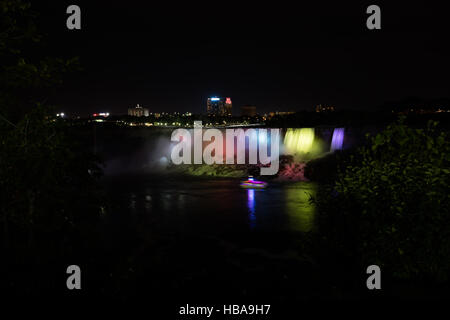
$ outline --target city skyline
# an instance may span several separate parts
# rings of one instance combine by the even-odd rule
[[[388,4],[382,6],[382,30],[368,30],[365,25],[367,17],[365,5],[303,5],[301,10],[280,5],[273,9],[248,5],[234,6],[191,5],[173,7],[135,2],[125,9],[116,4],[103,5],[80,1],[82,24],[81,30],[68,30],[65,26],[67,0],[57,4],[43,2],[32,5],[41,15],[40,23],[48,33],[51,52],[64,56],[79,56],[83,71],[67,76],[63,86],[50,97],[51,102],[62,107],[68,112],[86,115],[100,109],[107,109],[114,114],[137,103],[159,111],[203,113],[204,101],[210,96],[232,96],[235,106],[256,105],[260,112],[309,110],[319,104],[335,106],[339,109],[373,110],[387,102],[416,97],[427,99],[448,98],[450,64],[447,58],[450,52],[444,41],[448,27],[442,10],[438,7],[414,5],[404,6]],[[216,24],[218,18],[223,19],[227,23]]]

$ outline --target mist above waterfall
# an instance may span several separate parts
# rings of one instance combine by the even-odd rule
[[[245,175],[249,168],[244,165],[208,165],[204,164],[198,165],[183,165],[175,166],[171,161],[171,151],[176,142],[171,141],[172,129],[138,128],[106,128],[98,127],[96,133],[96,152],[105,162],[105,175],[116,175],[129,173],[140,174],[184,174],[198,176],[217,176],[236,177]],[[335,150],[342,149],[344,140],[344,128],[319,129],[309,128],[289,128],[283,129],[280,145],[280,155],[291,156],[294,163],[300,164],[315,159]],[[289,172],[299,172],[302,166],[291,165]],[[203,142],[203,147],[209,144],[211,142]],[[286,176],[286,171],[281,175]]]

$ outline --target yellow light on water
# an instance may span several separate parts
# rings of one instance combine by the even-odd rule
[[[301,183],[286,189],[285,198],[285,203],[288,221],[289,221],[289,226],[292,230],[304,232],[308,232],[313,230],[316,211],[315,205],[310,202],[310,198],[316,196],[317,185],[310,183],[305,184]]]

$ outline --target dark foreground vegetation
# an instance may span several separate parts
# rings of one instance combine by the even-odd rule
[[[322,252],[327,252],[325,260],[339,264],[343,268],[356,267],[360,269],[372,264],[378,265],[393,279],[417,284],[442,285],[448,284],[450,273],[450,193],[450,139],[448,131],[431,120],[425,128],[415,128],[404,124],[404,118],[373,137],[369,138],[367,144],[355,151],[349,151],[313,161],[307,171],[307,175],[314,180],[321,182],[317,196],[314,200],[319,212],[318,223],[318,234],[314,237]]]

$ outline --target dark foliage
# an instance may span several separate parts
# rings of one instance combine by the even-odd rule
[[[348,161],[345,169],[338,172],[335,183],[323,186],[315,201],[319,209],[319,222],[320,242],[341,258],[364,267],[375,263],[394,277],[408,279],[433,279],[437,281],[448,280],[450,273],[450,197],[449,193],[450,181],[450,141],[448,133],[439,129],[437,123],[432,122],[424,129],[414,129],[400,122],[389,126],[382,132],[371,139],[370,145],[360,148],[355,156]]]
[[[54,272],[53,268],[87,247],[86,242],[95,238],[93,229],[99,222],[101,210],[101,198],[98,190],[96,179],[101,173],[98,160],[84,149],[72,137],[64,123],[53,118],[52,109],[42,103],[51,88],[61,82],[63,74],[71,68],[76,59],[65,60],[51,57],[38,45],[42,37],[35,23],[35,15],[30,9],[30,4],[19,0],[0,1],[0,4],[0,96],[0,241],[3,252],[2,274],[8,274],[8,281],[2,282],[2,288],[9,292],[36,293],[55,284],[50,281],[38,281]]]

